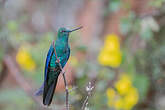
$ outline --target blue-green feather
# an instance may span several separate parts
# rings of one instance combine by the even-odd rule
[[[45,71],[44,74],[45,72],[44,77],[44,82],[47,76],[47,73],[49,65],[51,58],[52,55],[54,51],[52,43],[51,45],[48,52],[46,60],[45,69]]]
[[[47,57],[45,68],[45,78],[44,82],[43,99],[43,104],[46,105],[50,105],[50,104],[52,100],[54,91],[56,87],[57,82],[59,74],[60,74],[61,70],[59,66],[59,63],[57,61],[57,57],[60,61],[60,64],[62,67],[63,68],[67,62],[69,58],[70,54],[70,48],[68,44],[68,41],[69,33],[65,31],[67,30],[65,28],[61,28],[58,33],[58,35],[54,46],[54,42],[50,47]],[[54,49],[55,48],[56,53],[55,55]]]
[[[61,69],[59,66],[59,63],[57,61],[57,57],[60,60],[60,64],[62,67],[63,68],[66,64],[69,58],[70,54],[70,48],[68,43],[69,33],[71,32],[79,29],[83,27],[78,28],[70,31],[64,28],[60,28],[58,31],[57,38],[54,46],[54,42],[51,44],[48,52],[45,65],[44,78],[44,82],[40,88],[36,93],[36,95],[44,94],[43,95],[43,104],[48,106],[49,104],[50,106],[53,96],[53,94],[55,90],[58,78],[59,75],[62,70]],[[55,51],[54,49],[55,47]],[[56,54],[55,53],[56,50]],[[57,56],[55,55],[57,54]]]

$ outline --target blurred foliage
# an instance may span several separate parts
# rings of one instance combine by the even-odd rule
[[[155,1],[156,0],[153,1],[149,4],[158,8],[162,7],[162,6],[164,2],[164,0],[157,0]]]
[[[17,88],[10,88],[12,89],[2,90],[0,93],[0,98],[1,96],[0,101],[0,105],[2,108],[0,109],[6,110],[21,109],[26,110],[33,109],[33,105],[34,105],[33,101],[24,93],[25,92]],[[11,104],[10,105],[10,106],[7,105]],[[12,103],[15,102],[17,103]]]
[[[109,9],[109,11],[116,12],[120,9],[122,0],[111,0],[111,2],[110,2],[108,7]]]
[[[119,28],[120,34],[116,33],[109,33],[106,35],[100,35],[99,41],[104,43],[101,47],[97,46],[90,50],[98,50],[97,54],[93,54],[88,50],[87,46],[82,43],[81,37],[84,37],[78,33],[74,32],[70,40],[71,46],[71,56],[69,60],[69,63],[73,70],[74,82],[73,84],[69,86],[70,94],[69,101],[73,110],[80,109],[87,94],[85,88],[89,81],[93,81],[92,84],[96,87],[89,100],[88,109],[93,110],[161,110],[156,106],[159,99],[159,96],[164,96],[165,92],[164,86],[165,80],[165,41],[165,25],[162,19],[164,16],[164,0],[150,0],[147,4],[157,11],[157,15],[142,16],[142,17],[131,8],[131,3],[120,0],[108,0],[107,5],[103,8],[106,13],[105,18],[110,15],[117,13],[122,10],[126,11],[126,15],[121,17],[119,21]],[[19,19],[5,19],[5,9],[0,7],[0,15],[3,17],[0,20],[0,71],[3,71],[3,63],[1,63],[6,54],[12,55],[18,64],[22,72],[23,76],[31,81],[31,83],[39,87],[44,79],[43,76],[44,66],[47,52],[52,41],[56,39],[56,33],[51,30],[44,32],[35,32],[28,24],[30,15],[20,14]],[[15,84],[11,84],[14,88],[8,88],[4,83],[4,86],[0,88],[0,110],[15,110],[19,109],[26,110],[35,110],[36,106],[32,100]],[[65,101],[64,91],[56,94],[55,95],[52,106],[59,108],[64,107]],[[9,0],[5,7],[12,5]],[[14,4],[21,9],[22,7]],[[18,3],[20,0],[16,0]],[[103,36],[105,40],[102,40]]]

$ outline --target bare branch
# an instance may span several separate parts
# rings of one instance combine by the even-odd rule
[[[5,65],[3,63],[2,67],[3,65],[2,70],[0,74],[0,88],[2,84],[7,75],[7,70]]]
[[[21,87],[25,92],[27,95],[28,95],[39,105],[40,109],[43,109],[43,107],[42,103],[39,98],[35,97],[33,94],[32,87],[30,85],[24,78],[20,72],[18,68],[15,63],[15,61],[13,61],[12,57],[8,55],[4,55],[6,56],[4,57],[3,62],[7,69],[9,70],[9,75],[10,73],[12,77],[13,75],[13,79],[14,77],[16,81]]]
[[[91,83],[90,81],[86,87],[87,95],[87,96],[83,103],[82,108],[80,109],[85,110],[86,109],[88,104],[89,96],[91,96],[91,93],[94,88],[95,87],[91,85]]]

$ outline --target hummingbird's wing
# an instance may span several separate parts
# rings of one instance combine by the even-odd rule
[[[46,80],[49,66],[51,58],[54,52],[54,48],[52,43],[51,45],[48,52],[46,60],[45,68],[44,81]]]
[[[43,94],[44,88],[44,84],[46,80],[47,76],[47,72],[48,72],[49,65],[51,58],[51,57],[53,54],[54,51],[53,42],[50,46],[47,56],[45,66],[44,79],[44,81],[42,85],[35,93],[36,96],[39,96]]]

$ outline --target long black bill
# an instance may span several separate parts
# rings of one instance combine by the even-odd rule
[[[68,32],[72,32],[80,29],[84,27],[82,26],[80,27],[79,27]]]

